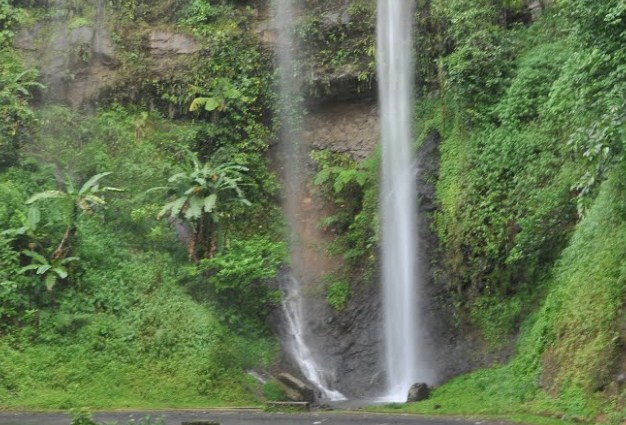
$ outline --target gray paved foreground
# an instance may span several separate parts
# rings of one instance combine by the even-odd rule
[[[270,414],[255,412],[223,412],[194,410],[196,411],[182,411],[106,413],[94,413],[94,419],[98,422],[117,422],[121,425],[126,425],[130,419],[135,419],[136,423],[143,417],[148,415],[152,418],[163,417],[166,425],[179,425],[183,422],[196,421],[211,421],[224,425],[409,425],[495,425],[497,422],[481,422],[447,418],[428,418],[404,415],[361,414],[357,413],[341,414],[322,412],[316,412],[297,414],[286,414],[276,413]],[[70,416],[63,414],[45,414],[0,412],[0,425],[69,425],[71,421]]]

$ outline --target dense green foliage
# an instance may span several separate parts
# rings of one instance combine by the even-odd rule
[[[66,19],[73,29],[93,20],[93,8],[70,1],[60,10],[40,2],[20,2],[23,10],[1,2],[0,135],[0,402],[1,408],[146,407],[183,407],[256,403],[261,386],[244,372],[246,368],[268,366],[274,359],[276,347],[265,318],[279,304],[280,294],[271,286],[286,256],[274,196],[277,182],[268,169],[265,156],[271,132],[272,72],[267,55],[255,48],[246,27],[250,12],[226,3],[176,2],[175,14],[143,2],[113,2],[109,20],[117,22],[114,41],[120,45],[119,81],[102,96],[104,106],[89,115],[54,104],[53,98],[33,110],[27,103],[36,73],[23,71],[10,44],[9,23],[24,15],[30,22]],[[149,26],[165,20],[197,35],[202,53],[177,64],[193,71],[171,75],[154,74],[143,43]],[[169,183],[172,192],[153,190]],[[89,416],[77,416],[76,421],[88,423]],[[171,205],[173,195],[184,197]]]
[[[525,320],[517,344],[516,357],[509,364],[479,371],[458,378],[436,390],[429,401],[410,407],[409,411],[431,413],[441,409],[450,413],[479,413],[496,415],[530,413],[554,416],[568,420],[593,421],[598,413],[604,411],[609,424],[620,424],[624,421],[623,398],[618,385],[614,381],[615,359],[623,357],[624,335],[619,333],[624,320],[623,299],[626,288],[623,263],[626,233],[623,204],[614,203],[625,196],[623,180],[625,171],[623,163],[603,185],[598,196],[585,219],[581,221],[553,271],[547,296],[541,308]]]
[[[0,171],[16,163],[19,155],[19,149],[28,137],[28,129],[33,120],[33,113],[27,102],[30,96],[29,89],[35,86],[41,86],[34,81],[38,73],[32,70],[26,70],[22,67],[20,58],[11,48],[15,29],[19,19],[19,9],[13,8],[7,0],[2,0],[0,4]]]
[[[2,317],[3,331],[0,397],[4,406],[18,406],[66,408],[85,405],[102,407],[142,405],[161,406],[187,406],[216,403],[243,403],[252,401],[253,384],[243,375],[243,368],[270,362],[274,347],[265,337],[262,315],[242,303],[246,298],[228,299],[228,305],[201,298],[199,288],[232,282],[218,278],[228,270],[228,264],[218,263],[210,270],[198,269],[187,261],[185,244],[178,241],[174,228],[156,217],[165,199],[162,194],[145,191],[181,168],[167,157],[167,149],[187,149],[183,141],[167,142],[185,133],[179,124],[167,122],[154,113],[136,113],[117,107],[87,119],[72,115],[73,120],[89,137],[83,144],[93,159],[72,158],[72,163],[62,167],[78,178],[79,169],[98,172],[104,166],[120,172],[101,176],[126,190],[108,197],[107,209],[100,212],[100,218],[83,215],[75,216],[72,255],[77,257],[62,280],[47,290],[37,277],[18,274],[20,266],[26,264],[28,251],[20,252],[19,247],[26,246],[51,255],[66,235],[66,214],[55,205],[56,199],[40,200],[41,222],[33,237],[19,234],[3,241]],[[14,203],[3,217],[13,227],[21,225],[20,217],[29,213],[23,195],[55,186],[55,168],[36,168],[32,164],[28,173],[15,169],[3,174],[3,196]],[[279,248],[271,264],[262,263],[241,272],[241,288],[254,284],[260,292],[282,260]],[[243,315],[253,315],[255,326],[240,329],[239,334],[223,325],[230,323],[219,312],[224,309],[237,309]],[[57,151],[59,162],[65,157],[65,139],[46,140],[46,148]],[[145,125],[140,137],[135,136],[137,119]],[[68,114],[63,110],[44,113]],[[264,278],[255,278],[261,270]],[[236,250],[228,255],[237,256]]]

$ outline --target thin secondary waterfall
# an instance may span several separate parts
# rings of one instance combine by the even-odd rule
[[[426,363],[424,339],[424,334],[419,317],[421,279],[418,267],[416,176],[416,167],[412,150],[411,123],[412,118],[413,60],[412,17],[415,10],[411,0],[378,0],[378,28],[377,33],[379,93],[381,117],[382,159],[381,213],[382,229],[384,319],[386,366],[388,388],[384,398],[389,401],[405,401],[410,386],[416,382],[429,382],[431,373]]]
[[[305,339],[306,331],[304,324],[304,306],[303,299],[300,292],[302,285],[292,276],[289,287],[285,288],[286,294],[286,298],[283,303],[283,309],[289,329],[289,340],[287,341],[291,354],[297,362],[300,369],[303,374],[321,393],[323,399],[333,401],[344,400],[345,396],[338,391],[331,389],[332,382],[330,382],[327,371],[323,370],[317,360],[314,356]]]
[[[289,223],[289,236],[291,263],[291,274],[285,281],[283,289],[285,296],[282,306],[288,330],[283,342],[302,373],[310,383],[316,386],[323,399],[332,401],[346,399],[341,393],[332,389],[333,373],[322,366],[307,342],[306,313],[302,281],[305,267],[300,233],[302,210],[300,203],[303,193],[305,157],[306,153],[298,140],[297,130],[299,126],[296,121],[303,111],[299,106],[301,94],[293,71],[294,61],[292,55],[294,48],[293,40],[295,15],[293,8],[293,0],[274,0],[275,26],[278,32],[277,47],[280,77],[280,99],[281,123],[280,148],[284,197],[284,209]]]

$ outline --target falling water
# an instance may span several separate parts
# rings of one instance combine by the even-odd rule
[[[382,142],[382,176],[381,209],[383,256],[383,281],[386,369],[388,388],[384,398],[389,401],[405,401],[408,390],[414,382],[431,382],[431,373],[426,362],[424,334],[419,318],[420,296],[420,272],[417,266],[418,251],[417,232],[416,168],[411,147],[411,133],[413,76],[411,19],[414,9],[411,0],[378,0],[378,68]]]
[[[304,312],[303,310],[304,306],[303,299],[300,292],[301,286],[297,280],[292,277],[290,286],[286,289],[287,295],[283,304],[283,308],[290,334],[288,343],[291,354],[297,362],[300,369],[303,374],[321,393],[323,399],[334,401],[345,400],[345,396],[338,391],[331,389],[331,384],[332,372],[322,369],[314,356],[305,339]]]
[[[290,238],[291,273],[283,288],[284,293],[283,310],[286,319],[287,333],[283,342],[302,373],[319,391],[323,399],[334,401],[346,399],[341,393],[332,389],[333,372],[323,367],[307,342],[306,315],[302,283],[305,267],[302,243],[299,236],[302,217],[302,209],[300,203],[303,192],[305,153],[298,140],[297,133],[298,124],[296,120],[302,113],[298,105],[301,94],[298,87],[298,82],[293,73],[294,61],[292,55],[294,48],[293,40],[295,15],[293,8],[293,0],[275,0],[274,4],[275,26],[278,31],[277,48],[280,76],[281,121],[280,150],[282,158],[282,177],[285,199],[283,207],[289,222]]]

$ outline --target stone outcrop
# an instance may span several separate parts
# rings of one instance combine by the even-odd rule
[[[119,62],[115,60],[113,47],[108,32],[96,26],[82,26],[78,28],[70,29],[63,21],[55,21],[45,24],[38,24],[33,27],[21,29],[16,35],[14,43],[15,47],[22,52],[27,66],[38,66],[43,81],[47,86],[46,97],[66,102],[74,107],[79,107],[87,97],[92,99],[98,96],[100,89],[110,84],[114,78]]]
[[[124,68],[105,18],[104,6],[99,2],[94,21],[73,29],[68,19],[58,18],[38,23],[31,27],[22,28],[15,36],[14,45],[21,52],[27,66],[39,67],[42,81],[48,86],[43,96],[48,99],[67,104],[75,109],[97,104],[103,94],[113,90],[130,77],[124,74]],[[162,29],[152,29],[144,36],[145,50],[148,56],[143,59],[147,66],[146,75],[152,75],[152,79],[156,80],[175,71],[179,65],[180,59],[197,53],[200,49],[196,40],[191,36]],[[129,91],[128,96],[133,97]]]
[[[377,106],[371,101],[339,102],[322,104],[310,111],[305,120],[305,128],[301,137],[304,143],[312,149],[328,149],[334,152],[346,154],[358,161],[366,159],[375,150],[378,140],[379,124]]]
[[[277,377],[277,381],[289,399],[295,402],[307,402],[311,403],[315,402],[315,394],[313,389],[301,380],[288,373],[282,372]]]
[[[434,231],[434,214],[438,207],[436,196],[436,183],[439,177],[439,172],[441,135],[435,130],[429,130],[418,151],[417,166],[417,182],[419,217],[418,226],[421,256],[419,260],[426,276],[424,296],[427,301],[422,318],[427,322],[425,339],[430,346],[435,347],[435,356],[431,363],[437,370],[438,381],[433,384],[439,384],[457,375],[498,362],[503,362],[513,354],[513,344],[505,344],[499,351],[487,346],[480,331],[468,321],[454,322],[456,308],[447,287],[445,265],[441,264],[440,247],[438,238]]]
[[[542,13],[545,8],[552,6],[554,0],[525,0],[525,4],[530,12],[532,20],[537,20]]]
[[[190,55],[200,51],[197,42],[192,38],[184,34],[179,34],[157,29],[158,30],[152,30],[149,35],[149,45],[150,53],[153,57],[157,58],[180,55]]]
[[[425,400],[430,396],[430,390],[429,386],[425,383],[414,383],[409,390],[407,398],[407,402],[417,402]]]

